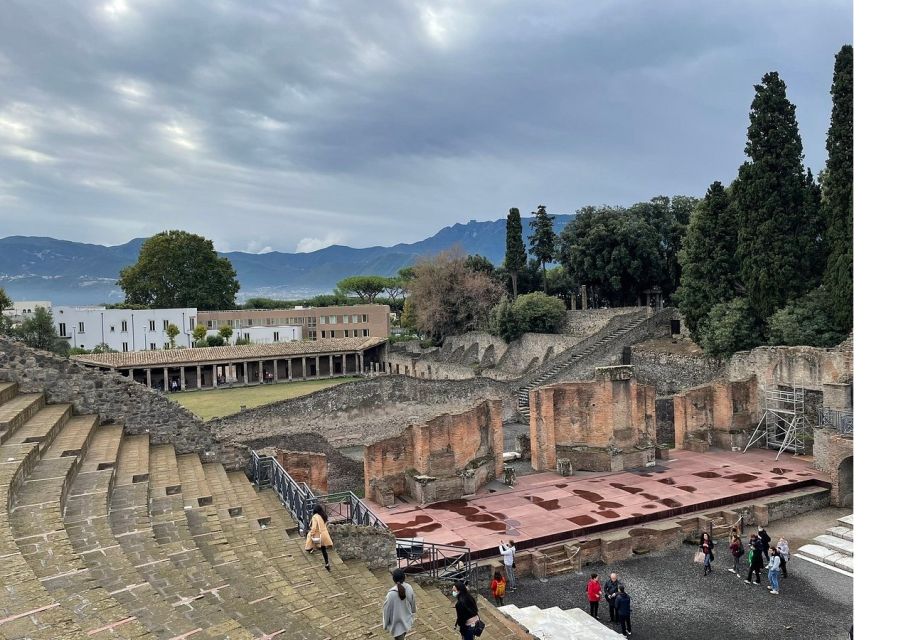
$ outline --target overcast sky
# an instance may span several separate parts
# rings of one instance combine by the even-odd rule
[[[544,202],[551,212],[568,213],[588,204],[629,204],[661,194],[702,195],[712,180],[730,181],[742,160],[753,85],[769,70],[780,71],[796,108],[807,164],[816,172],[824,164],[834,53],[852,38],[851,3],[832,0],[681,1],[477,0],[473,2],[365,0],[104,0],[4,0],[0,9],[0,235],[38,235],[115,245],[171,227],[210,236],[220,250],[309,251],[334,243],[362,246],[417,241],[452,223],[501,218],[514,205],[525,215]]]

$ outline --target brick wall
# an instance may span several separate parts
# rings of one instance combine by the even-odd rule
[[[655,386],[657,393],[661,395],[669,395],[685,389],[704,384],[724,374],[725,367],[722,361],[701,355],[672,352],[668,349],[664,349],[650,341],[645,343],[633,345],[631,363],[635,368],[635,375],[638,380]]]
[[[759,392],[756,379],[751,377],[743,381],[729,381],[721,380],[687,390],[674,396],[673,418],[674,422],[675,446],[679,448],[695,448],[699,443],[729,449],[735,446],[742,448],[748,439],[751,430],[761,417]]]
[[[845,383],[853,380],[853,353],[852,337],[834,349],[823,349],[811,347],[759,347],[750,351],[734,353],[727,367],[727,378],[735,380],[756,376],[759,385],[766,386],[782,383],[822,391],[825,383]]]
[[[852,469],[853,447],[853,438],[840,435],[834,429],[816,428],[813,433],[814,441],[813,446],[814,466],[830,475],[832,481],[831,504],[835,506],[852,506],[853,500],[853,473]]]
[[[278,449],[275,454],[277,461],[296,482],[308,485],[313,492],[322,495],[328,494],[328,467],[326,454],[303,451],[290,451],[282,449]]]
[[[656,435],[655,394],[653,387],[638,383],[632,376],[632,368],[627,365],[597,369],[595,380],[588,382],[565,382],[533,389],[530,398],[531,412],[530,423],[532,467],[537,470],[555,470],[557,456],[572,458],[576,469],[607,471],[617,469],[616,450],[631,454],[637,445],[649,443],[652,453]]]

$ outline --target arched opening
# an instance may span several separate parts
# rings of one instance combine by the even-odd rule
[[[838,505],[844,507],[853,507],[853,456],[849,456],[840,463],[837,476],[838,480]]]

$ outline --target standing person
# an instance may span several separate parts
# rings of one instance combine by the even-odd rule
[[[751,546],[748,557],[749,565],[749,570],[748,579],[743,581],[747,584],[760,584],[760,573],[763,567],[761,545],[760,540],[756,540]],[[755,580],[752,580],[753,572],[755,576]]]
[[[415,596],[412,587],[405,583],[405,572],[399,568],[391,572],[394,586],[388,591],[383,608],[383,628],[397,640],[403,640],[412,627],[416,610]]]
[[[589,611],[591,616],[598,618],[598,614],[599,604],[602,594],[601,586],[598,577],[598,573],[592,573],[589,581],[587,584],[587,594],[589,605]]]
[[[729,547],[733,560],[733,566],[727,570],[734,573],[735,573],[737,577],[741,577],[740,572],[740,561],[745,552],[743,548],[742,542],[739,536],[734,534],[730,543]]]
[[[619,581],[616,573],[611,573],[608,580],[605,581],[603,590],[604,596],[608,604],[610,620],[612,622],[616,622],[616,598],[619,592],[619,589],[624,586],[622,582]]]
[[[769,560],[769,552],[771,539],[769,535],[762,526],[758,526],[758,537],[761,542],[761,550],[765,560]]]
[[[703,532],[701,539],[701,549],[704,555],[704,576],[713,571],[711,567],[711,563],[713,560],[713,552],[714,544],[709,533]]]
[[[625,593],[625,586],[619,586],[616,601],[616,610],[620,627],[620,631],[627,636],[631,636],[631,599],[629,595]]]
[[[491,593],[495,601],[497,606],[503,606],[503,599],[506,589],[506,582],[499,571],[496,571],[490,584]]]
[[[312,554],[317,546],[320,548],[325,564],[326,571],[331,571],[327,552],[327,548],[332,547],[333,543],[329,534],[327,527],[328,517],[322,505],[318,503],[314,508],[309,531],[306,538],[305,546],[305,550]]]
[[[771,584],[768,588],[769,588],[771,594],[775,595],[779,594],[779,584],[781,569],[781,560],[777,548],[771,548],[770,553],[770,562],[768,568],[768,577]]]
[[[782,535],[778,542],[777,547],[778,553],[780,557],[782,577],[787,579],[787,565],[790,559],[790,551],[788,542]]]
[[[504,568],[505,568],[507,585],[508,590],[513,592],[517,590],[517,587],[514,570],[515,554],[516,548],[513,540],[509,540],[505,546],[500,540],[499,551],[502,556]]]
[[[473,640],[475,637],[475,626],[479,619],[477,603],[474,598],[469,592],[467,587],[463,581],[459,580],[454,583],[452,594],[456,601],[454,606],[456,611],[456,625],[462,637],[462,640]]]

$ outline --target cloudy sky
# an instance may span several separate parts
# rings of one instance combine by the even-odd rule
[[[729,182],[741,162],[753,86],[767,70],[780,71],[796,109],[809,167],[823,166],[834,53],[852,38],[851,3],[837,0],[731,1],[355,0],[4,0],[0,9],[0,235],[40,235],[113,245],[168,228],[184,229],[210,236],[220,250],[309,251],[334,243],[362,246],[416,241],[454,222],[503,217],[511,205],[526,213],[544,202],[551,212],[569,213],[586,204],[629,204],[660,194],[702,194],[713,179]]]

